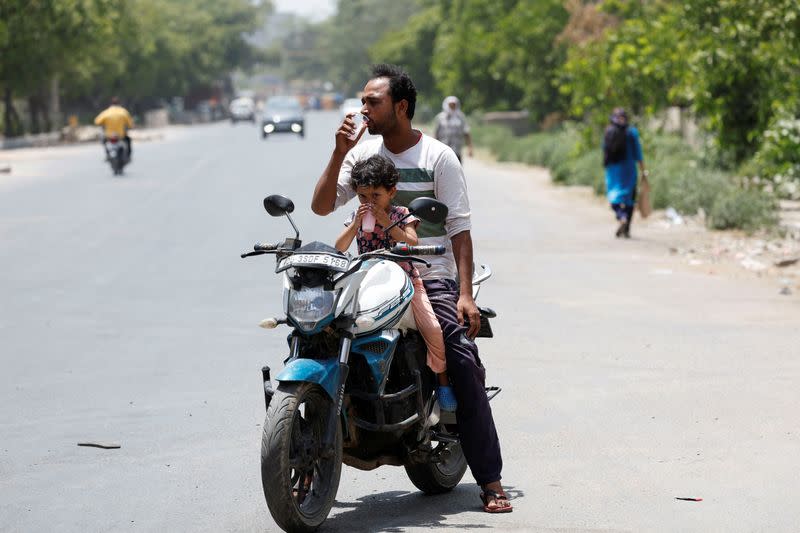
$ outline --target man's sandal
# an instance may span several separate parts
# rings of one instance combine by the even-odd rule
[[[483,489],[480,495],[483,505],[484,512],[489,513],[505,513],[513,511],[513,507],[509,501],[505,493],[499,493],[489,489]],[[491,501],[495,505],[489,505]]]

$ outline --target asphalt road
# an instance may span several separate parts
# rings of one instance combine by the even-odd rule
[[[262,142],[253,126],[223,124],[166,130],[163,140],[137,143],[125,178],[113,178],[97,145],[2,153],[14,170],[0,184],[0,531],[276,531],[260,492],[259,451],[264,409],[259,376],[263,363],[278,369],[286,352],[283,332],[259,330],[256,323],[280,310],[278,286],[270,258],[238,259],[255,241],[281,239],[291,232],[286,221],[268,217],[260,205],[265,194],[282,193],[296,201],[296,221],[305,240],[330,240],[339,231],[345,212],[318,218],[308,209],[312,190],[332,146],[336,114],[310,114],[306,140],[287,136]],[[469,474],[452,494],[427,498],[416,492],[401,468],[385,467],[368,473],[344,468],[337,505],[321,531],[425,531],[429,529],[523,531],[796,531],[800,522],[800,431],[798,381],[800,374],[800,305],[760,281],[734,280],[683,266],[641,233],[632,241],[613,240],[610,214],[550,188],[538,173],[468,160],[466,166],[472,201],[476,260],[491,264],[495,274],[482,291],[481,302],[498,310],[494,338],[480,343],[490,382],[505,389],[493,403],[505,459],[504,479],[516,508],[514,514],[493,516],[481,513],[476,487]],[[118,442],[121,449],[105,450],[75,446],[86,440]]]

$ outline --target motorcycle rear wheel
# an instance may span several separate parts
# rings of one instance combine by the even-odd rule
[[[410,480],[418,489],[427,494],[441,494],[450,491],[457,486],[466,472],[467,464],[460,444],[449,444],[449,454],[438,463],[408,464],[404,467]]]
[[[270,402],[263,430],[261,454],[261,470],[262,484],[267,505],[274,520],[285,531],[310,532],[316,530],[326,519],[334,502],[339,485],[342,463],[342,439],[341,424],[336,424],[337,428],[333,455],[326,457],[322,449],[322,442],[331,406],[331,399],[319,386],[311,383],[282,383],[277,388]]]

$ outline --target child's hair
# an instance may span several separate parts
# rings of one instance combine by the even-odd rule
[[[366,159],[356,162],[351,172],[350,184],[354,191],[359,187],[369,186],[376,187],[382,187],[389,189],[395,187],[399,179],[399,173],[393,163],[388,159],[379,155],[374,155]]]

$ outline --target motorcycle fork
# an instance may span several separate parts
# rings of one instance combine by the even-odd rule
[[[265,401],[265,409],[268,410],[271,401],[274,394],[274,390],[271,383],[271,378],[270,374],[271,370],[269,366],[264,366],[262,369],[262,377],[264,389]],[[299,356],[299,340],[297,336],[292,336],[290,343],[290,355],[283,361],[284,365],[290,360]]]
[[[342,336],[341,341],[339,355],[339,382],[336,391],[336,395],[333,400],[323,441],[323,445],[327,451],[332,451],[335,444],[336,436],[336,426],[340,423],[341,411],[343,403],[346,382],[349,370],[349,358],[352,341],[352,335],[348,333]]]

